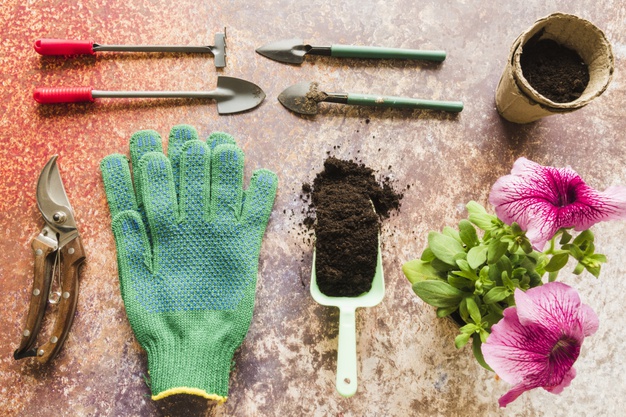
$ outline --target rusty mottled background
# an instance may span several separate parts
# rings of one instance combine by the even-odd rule
[[[420,254],[428,233],[465,217],[464,204],[472,198],[485,204],[490,187],[521,156],[555,166],[571,165],[592,185],[601,189],[626,182],[626,79],[626,3],[612,0],[576,1],[352,0],[342,2],[277,0],[267,1],[64,0],[4,0],[0,6],[0,234],[0,331],[0,414],[4,416],[141,416],[164,415],[269,416],[476,416],[499,415],[540,416],[619,416],[626,408],[624,307],[626,287],[625,222],[596,225],[597,249],[610,257],[600,279],[563,273],[563,281],[575,286],[600,317],[600,330],[586,341],[576,367],[579,375],[560,397],[540,390],[525,394],[505,410],[498,409],[497,400],[509,387],[473,362],[469,348],[458,351],[453,347],[454,327],[417,299],[401,272],[401,264]],[[146,358],[131,332],[120,297],[114,244],[98,163],[107,154],[127,151],[129,136],[138,129],[154,129],[165,135],[178,122],[195,125],[203,137],[216,129],[234,134],[247,155],[246,176],[261,166],[279,173],[280,189],[262,248],[255,315],[247,338],[236,356],[228,403],[214,408],[195,398],[175,398],[154,404],[144,381]],[[299,196],[302,183],[312,180],[329,152],[341,158],[358,158],[406,191],[400,213],[386,221],[381,235],[388,293],[382,305],[357,312],[359,389],[352,399],[342,399],[334,390],[338,314],[335,310],[315,305],[309,294],[311,246],[300,224],[306,206]],[[501,120],[494,109],[494,93],[512,41],[536,20],[558,10],[588,19],[604,30],[614,49],[617,66],[612,84],[600,98],[578,112],[519,127]],[[35,199],[35,186],[39,171],[52,154],[59,154],[59,165],[88,255],[82,271],[80,297],[74,326],[62,352],[50,366],[40,368],[30,360],[15,362],[11,353],[17,347],[29,297],[33,264],[30,242],[42,226]],[[131,89],[212,90],[219,73],[251,80],[264,88],[268,97],[260,108],[244,114],[218,117],[214,104],[185,101],[102,100],[94,104],[39,106],[30,98],[36,86],[91,86],[102,90]],[[275,98],[285,87],[304,80],[318,81],[322,89],[465,101],[466,109],[458,116],[422,111],[325,106],[316,118],[301,118],[285,110]],[[253,50],[269,41],[298,36],[318,45],[338,43],[446,50],[449,56],[443,64],[322,58],[307,59],[302,66],[287,66],[257,55]],[[31,45],[41,37],[88,39],[104,44],[212,44],[214,32],[228,30],[228,67],[216,72],[211,56],[164,54],[107,54],[69,59],[38,56]]]

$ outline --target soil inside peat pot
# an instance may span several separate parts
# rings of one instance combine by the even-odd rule
[[[320,291],[327,296],[346,297],[355,297],[369,291],[376,271],[378,244],[378,236],[381,220],[390,216],[390,211],[398,209],[402,195],[395,192],[387,180],[381,184],[376,181],[373,170],[361,164],[330,157],[324,162],[324,170],[317,174],[312,187],[308,184],[303,184],[303,192],[312,194],[311,204],[315,215],[315,223],[310,216],[304,224],[311,225],[315,229],[316,243],[316,279]]]
[[[587,66],[577,52],[565,47],[550,39],[537,40],[532,38],[524,45],[520,60],[520,63],[523,75],[536,91],[545,97],[557,103],[565,103],[573,101],[580,97],[589,83],[589,72]]]

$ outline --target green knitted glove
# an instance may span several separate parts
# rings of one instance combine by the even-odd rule
[[[131,139],[130,150],[134,181],[134,191],[127,157],[118,154],[110,155],[102,160],[101,169],[112,218],[112,227],[116,243],[121,292],[130,324],[140,344],[147,352],[152,394],[154,400],[181,393],[197,395],[221,402],[227,399],[229,376],[234,352],[241,344],[248,330],[253,313],[260,246],[276,195],[277,177],[273,172],[261,169],[253,173],[249,190],[242,189],[244,156],[229,135],[221,133],[212,134],[206,143],[198,140],[193,127],[182,125],[173,128],[170,134],[167,157],[163,154],[160,136],[151,130],[137,132]]]

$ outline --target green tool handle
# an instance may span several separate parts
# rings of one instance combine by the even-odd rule
[[[403,97],[385,96],[361,94],[353,94],[351,93],[347,95],[347,104],[351,105],[374,106],[381,107],[404,108],[426,109],[453,112],[462,112],[464,103],[456,101],[441,101],[427,100]]]
[[[441,61],[445,60],[446,56],[446,52],[437,50],[417,50],[394,48],[345,45],[331,45],[331,56],[336,57],[363,58],[399,59]]]

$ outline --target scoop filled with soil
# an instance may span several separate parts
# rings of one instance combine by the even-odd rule
[[[378,185],[371,169],[351,161],[345,161],[330,157],[325,161],[324,169],[315,179],[312,192],[309,184],[303,185],[303,192],[312,193],[312,206],[315,212],[315,222],[307,222],[315,228],[316,246],[313,257],[310,291],[313,299],[321,305],[338,307],[340,311],[336,383],[337,391],[344,397],[355,395],[357,388],[356,334],[355,317],[356,309],[360,307],[373,307],[382,301],[385,291],[382,261],[379,240],[379,230],[381,218],[388,217],[390,210],[398,208],[401,195],[395,193],[389,184]]]
[[[528,123],[550,115],[569,112],[582,108],[604,92],[612,78],[614,67],[614,59],[611,46],[603,32],[591,23],[575,16],[561,13],[556,13],[537,21],[533,26],[519,36],[513,44],[506,66],[496,91],[496,107],[501,116],[514,123]]]

